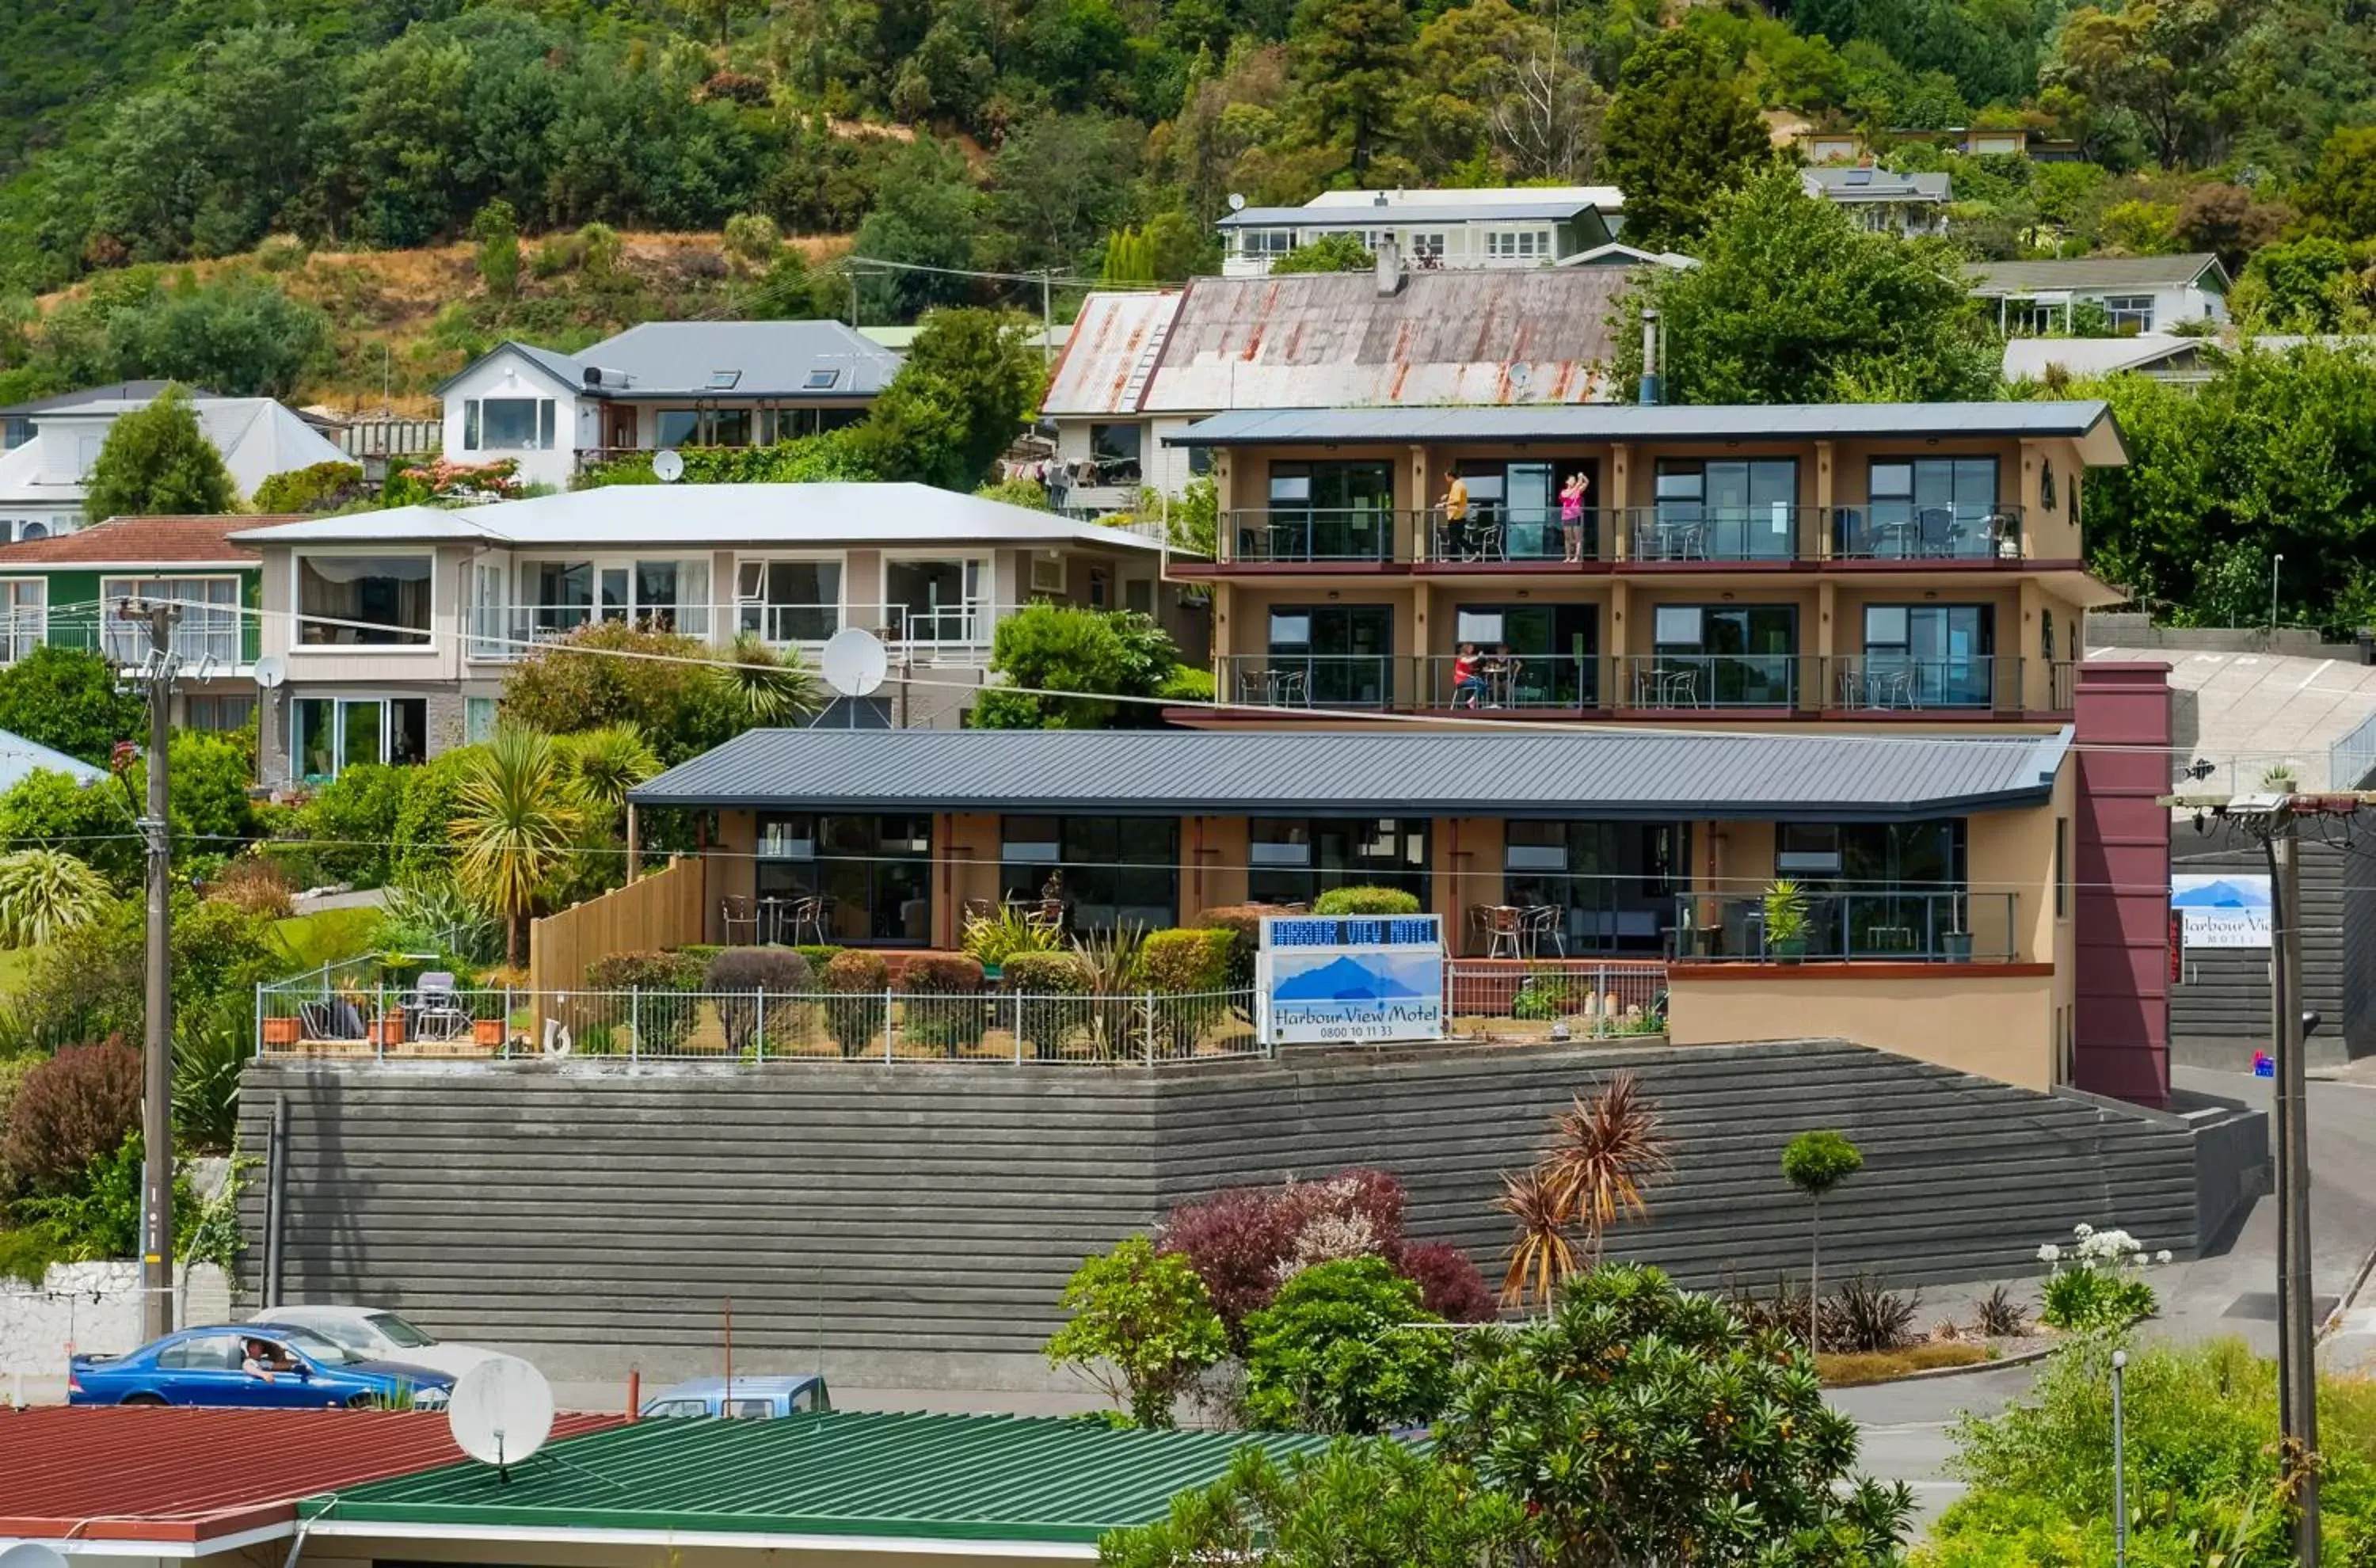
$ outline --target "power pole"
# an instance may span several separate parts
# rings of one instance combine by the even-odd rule
[[[147,934],[142,1129],[144,1151],[141,1262],[144,1337],[151,1339],[172,1332],[173,1316],[172,1265],[173,1252],[173,1159],[171,1093],[172,1026],[170,962],[171,884],[168,762],[171,694],[175,668],[171,636],[181,616],[178,606],[134,598],[116,602],[117,619],[147,625],[150,647],[141,671],[149,719],[146,810],[138,824],[147,840]]]
[[[1053,352],[1052,340],[1051,276],[1050,269],[1042,267],[1040,272],[1043,324],[1042,340],[1043,353],[1043,369],[1052,366]]]
[[[2278,1206],[2278,1311],[2281,1471],[2289,1471],[2296,1487],[2296,1556],[2304,1568],[2317,1568],[2320,1551],[2317,1455],[2316,1368],[2310,1266],[2304,1019],[2301,1005],[2299,826],[2290,795],[2266,819],[2263,840],[2272,876],[2273,917],[2271,968],[2276,1202]]]

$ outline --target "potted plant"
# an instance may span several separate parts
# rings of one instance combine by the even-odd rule
[[[267,1045],[292,1045],[299,1042],[301,1036],[301,1020],[292,1016],[282,1017],[267,1017],[262,1022],[262,1039]]]
[[[1769,885],[1763,897],[1763,929],[1767,952],[1786,960],[1796,960],[1807,952],[1808,908],[1802,888],[1793,878],[1779,878]]]

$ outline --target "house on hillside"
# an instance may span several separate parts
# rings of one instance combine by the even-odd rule
[[[564,488],[583,464],[629,451],[767,445],[856,422],[895,375],[902,361],[897,352],[835,321],[722,321],[644,323],[574,354],[507,341],[441,385],[444,457],[458,464],[516,459],[522,482]]]
[[[33,540],[82,527],[86,482],[115,420],[151,404],[169,384],[152,381],[121,384],[20,405],[8,413],[22,422],[25,439],[0,455],[0,540]],[[192,394],[191,406],[207,438],[220,451],[240,496],[251,495],[266,479],[318,464],[349,461],[345,454],[300,416],[274,399]]]
[[[1350,233],[1373,252],[1391,244],[1414,269],[1479,269],[1548,267],[1610,243],[1622,226],[1622,195],[1611,185],[1501,189],[1347,190],[1324,193],[1300,208],[1238,207],[1218,225],[1227,249],[1223,272],[1228,278],[1265,277],[1277,258],[1328,234]]]
[[[2184,325],[2205,322],[2225,325],[2230,277],[2216,253],[2192,253],[2183,255],[1980,263],[1965,269],[1975,297],[1992,303],[2001,330],[2011,336],[2033,337],[2071,332],[2076,304],[2099,305],[2118,335],[2165,335]]]
[[[843,714],[851,723],[911,727],[955,724],[983,681],[994,627],[1019,606],[1039,600],[1165,615],[1159,544],[1139,534],[911,483],[819,483],[607,487],[457,509],[413,507],[254,527],[235,540],[262,553],[264,652],[281,657],[288,678],[263,713],[260,769],[267,785],[318,783],[360,762],[413,763],[492,731],[505,677],[518,661],[588,623],[619,622],[691,636],[725,647],[742,632],[810,657],[846,626],[877,633],[888,648],[892,674],[883,692]],[[1202,656],[1199,627],[1170,624],[1190,659]]]
[[[1911,143],[1932,146],[1967,157],[2010,156],[2026,158],[2034,162],[2079,161],[2082,150],[2075,140],[2048,138],[2024,127],[1958,126],[1935,129],[1891,128],[1874,139],[1855,129],[1802,129],[1793,138],[1802,159],[1809,164],[1854,163],[1888,146]]]
[[[1142,486],[1170,495],[1204,469],[1205,451],[1172,442],[1194,420],[1230,410],[1326,408],[1335,406],[1533,405],[1592,402],[1610,395],[1605,370],[1614,352],[1607,324],[1631,269],[1604,266],[1486,272],[1405,271],[1384,257],[1376,272],[1194,279],[1180,292],[1089,294],[1055,367],[1041,412],[1056,432],[1055,497],[1065,509],[1092,514],[1136,506]]]
[[[12,663],[45,645],[101,653],[121,669],[138,668],[149,651],[147,627],[121,623],[113,612],[117,602],[135,596],[175,601],[183,612],[171,643],[183,669],[172,700],[175,727],[231,731],[246,725],[255,709],[255,667],[261,644],[261,554],[231,537],[240,531],[295,519],[250,516],[121,517],[78,530],[0,546],[0,662]]]
[[[1944,172],[1904,173],[1883,168],[1869,160],[1849,167],[1811,167],[1800,172],[1806,195],[1842,206],[1864,229],[1911,236],[1943,234],[1948,231],[1948,208],[1953,200],[1952,177]]]

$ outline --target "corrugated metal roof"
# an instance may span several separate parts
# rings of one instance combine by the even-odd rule
[[[2027,803],[2046,798],[2070,735],[1911,736],[1894,734],[1669,733],[1614,730],[1587,732],[753,731],[630,791],[641,805],[885,811],[948,809],[1274,814],[1288,812],[1664,818],[1685,814],[1744,818],[1909,817]]]
[[[837,321],[647,322],[572,354],[509,339],[469,367],[506,352],[517,353],[587,398],[642,398],[677,395],[718,398],[835,398],[873,395],[885,388],[902,363],[901,355]],[[821,389],[806,386],[810,371],[838,371],[835,385]],[[600,384],[585,381],[589,368],[605,373]],[[459,375],[435,388],[442,394]],[[730,383],[716,379],[723,372],[733,376]]]
[[[44,1407],[0,1414],[0,1537],[196,1543],[294,1519],[296,1499],[446,1463],[456,1452],[443,1414],[371,1410]],[[584,1434],[618,1422],[613,1417],[564,1416],[556,1420],[557,1434]]]
[[[118,517],[96,525],[44,538],[0,545],[0,573],[29,566],[65,567],[173,565],[255,566],[260,559],[254,549],[232,542],[232,536],[244,529],[298,520],[300,515],[255,516],[254,515]]]
[[[1549,440],[1675,442],[1928,436],[2071,437],[2088,444],[2087,461],[2102,465],[2124,464],[2127,455],[2108,404],[2100,400],[2009,401],[1990,402],[1717,406],[1604,404],[1582,407],[1490,408],[1249,408],[1205,419],[1166,440],[1170,445],[1240,445],[1322,442],[1442,443]]]
[[[1054,367],[1040,411],[1048,416],[1076,416],[1134,412],[1183,295],[1177,291],[1154,292],[1094,292],[1087,296]]]
[[[1199,412],[1228,409],[1318,409],[1348,406],[1565,404],[1590,401],[1608,393],[1605,367],[1614,354],[1609,326],[1614,302],[1630,282],[1625,268],[1542,268],[1409,272],[1398,291],[1381,295],[1370,272],[1194,279],[1185,294],[1140,408],[1149,413]]]
[[[2180,255],[1982,263],[1966,267],[1975,293],[1988,297],[2061,291],[2097,291],[2121,289],[2182,288],[2215,271],[2223,289],[2228,278],[2218,256],[2211,252]]]
[[[1323,1452],[1330,1439],[1298,1434],[1127,1431],[1069,1419],[838,1412],[766,1420],[651,1420],[557,1445],[510,1471],[508,1483],[485,1466],[460,1465],[341,1491],[335,1503],[309,1498],[300,1508],[339,1533],[380,1534],[400,1525],[695,1532],[1091,1544],[1106,1530],[1163,1518],[1174,1493],[1219,1479],[1239,1451],[1256,1446],[1278,1456]]]
[[[1802,184],[1810,195],[1819,195],[1839,202],[1919,199],[1941,202],[1952,200],[1952,176],[1943,172],[1902,173],[1871,166],[1814,167],[1801,171]]]
[[[1244,208],[1219,220],[1219,229],[1289,226],[1305,229],[1348,230],[1413,223],[1457,223],[1496,221],[1559,221],[1571,219],[1580,212],[1596,209],[1598,204],[1588,198],[1543,199],[1539,194],[1519,190],[1509,193],[1508,199],[1486,203],[1420,202],[1363,206],[1343,205]]]

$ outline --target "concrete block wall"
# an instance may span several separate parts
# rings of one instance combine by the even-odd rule
[[[1502,1172],[1532,1160],[1552,1114],[1614,1069],[1638,1073],[1675,1140],[1676,1175],[1654,1193],[1651,1223],[1621,1231],[1611,1253],[1664,1264],[1690,1283],[1764,1282],[1802,1265],[1807,1212],[1778,1174],[1782,1145],[1808,1127],[1835,1126],[1865,1147],[1867,1170],[1825,1206],[1826,1258],[1904,1283],[2029,1272],[2037,1246],[2085,1219],[2185,1253],[2226,1217],[2200,1213],[2194,1134],[2176,1117],[2074,1097],[2024,1091],[1841,1042],[1735,1047],[1590,1046],[1293,1055],[1282,1061],[1158,1073],[827,1063],[626,1068],[603,1064],[256,1065],[246,1081],[244,1146],[262,1149],[275,1097],[291,1106],[283,1298],[388,1304],[448,1336],[507,1345],[563,1379],[663,1378],[717,1370],[730,1297],[736,1365],[790,1370],[815,1363],[852,1386],[1047,1386],[1055,1382],[1038,1350],[1058,1322],[1058,1292],[1083,1254],[1154,1225],[1172,1204],[1228,1187],[1375,1164],[1409,1185],[1413,1233],[1461,1244],[1497,1282],[1508,1229],[1487,1206]],[[261,1258],[262,1182],[242,1197],[253,1259]]]
[[[139,1265],[133,1261],[52,1265],[38,1287],[15,1279],[0,1279],[0,1403],[11,1399],[16,1380],[34,1380],[45,1386],[65,1377],[70,1353],[124,1353],[143,1344]],[[174,1322],[186,1325],[229,1322],[232,1292],[224,1273],[213,1264],[177,1266]]]

